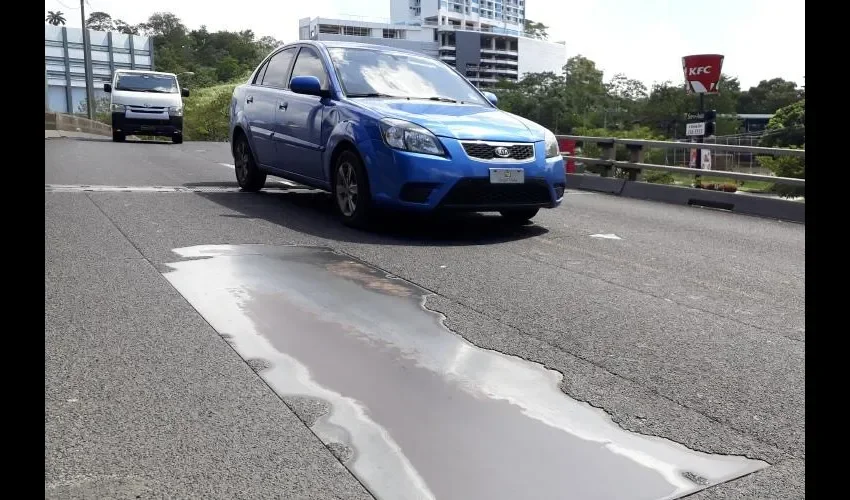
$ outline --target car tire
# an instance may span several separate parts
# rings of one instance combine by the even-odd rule
[[[527,209],[519,209],[503,210],[499,212],[505,220],[513,224],[522,224],[526,223],[536,216],[539,210],[538,208],[529,208]]]
[[[333,202],[340,217],[345,224],[354,227],[364,227],[368,225],[372,209],[372,202],[368,179],[362,161],[356,153],[350,150],[346,150],[339,154],[333,166],[332,192]]]
[[[235,139],[233,148],[234,168],[238,185],[243,191],[256,192],[263,188],[266,180],[267,175],[258,169],[246,137],[240,135]]]
[[[126,138],[124,134],[120,132],[113,130],[112,133],[112,138],[113,142],[124,142]]]
[[[182,144],[183,142],[183,138],[182,134],[176,134],[172,136],[172,140],[173,144]]]

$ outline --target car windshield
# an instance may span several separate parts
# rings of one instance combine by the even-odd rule
[[[350,97],[381,97],[385,96],[459,102],[490,105],[473,86],[444,64],[431,58],[395,52],[356,48],[330,48],[329,53],[342,83],[344,92]]]
[[[167,75],[139,74],[123,73],[125,74],[119,74],[115,90],[134,91],[160,93],[178,93],[176,77]]]

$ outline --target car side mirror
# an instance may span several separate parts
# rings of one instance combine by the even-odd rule
[[[492,92],[484,91],[483,94],[488,101],[494,106],[497,106],[498,102],[498,97],[494,94]]]
[[[105,83],[103,86],[103,88],[104,92],[109,93],[111,93],[112,89],[112,85],[109,83]]]
[[[318,78],[314,76],[294,76],[290,82],[290,90],[295,93],[323,97],[329,95],[329,93],[321,88],[321,84]]]
[[[190,90],[187,88],[181,88],[181,93],[182,97],[189,97],[190,95]]]

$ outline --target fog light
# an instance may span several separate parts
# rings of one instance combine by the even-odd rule
[[[420,203],[425,203],[433,190],[440,185],[436,183],[407,183],[402,188],[399,196],[401,200],[409,202]]]

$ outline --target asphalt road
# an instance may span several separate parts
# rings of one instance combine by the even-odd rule
[[[427,306],[445,314],[447,326],[476,345],[538,362],[564,374],[563,392],[604,410],[625,429],[671,439],[696,450],[758,458],[772,465],[752,475],[699,492],[693,498],[803,498],[805,469],[804,308],[805,226],[721,212],[571,191],[560,208],[540,212],[533,225],[512,229],[501,228],[498,217],[471,215],[455,219],[391,218],[369,233],[346,228],[334,220],[328,196],[279,184],[261,194],[238,193],[226,143],[150,144],[66,139],[45,140],[45,361],[46,435],[45,494],[52,498],[157,496],[239,498],[285,496],[289,498],[369,498],[364,488],[318,439],[161,275],[166,263],[177,260],[171,249],[207,244],[321,245],[340,250],[436,293]]]

